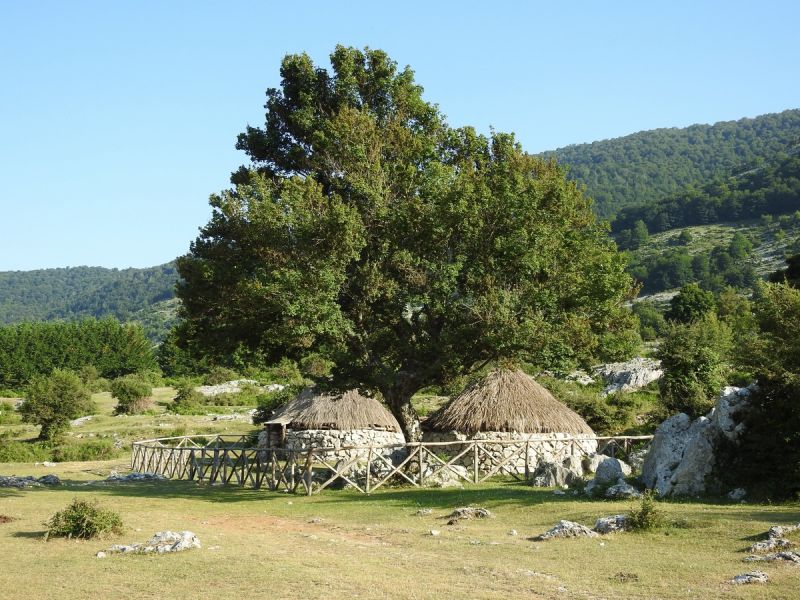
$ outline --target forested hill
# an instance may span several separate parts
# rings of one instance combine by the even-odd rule
[[[99,267],[77,267],[23,271],[0,272],[0,324],[61,319],[113,316],[122,321],[141,321],[151,339],[159,339],[175,312],[169,308],[178,276],[173,262],[161,266],[139,269],[110,269]]]
[[[569,177],[586,185],[588,194],[594,198],[596,213],[603,217],[612,217],[623,207],[658,202],[691,186],[699,188],[715,180],[751,170],[800,144],[800,108],[748,119],[687,127],[650,130],[619,138],[569,146],[545,153],[569,167]]]

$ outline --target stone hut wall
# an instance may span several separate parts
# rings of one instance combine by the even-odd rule
[[[405,449],[401,447],[405,444],[404,435],[400,432],[370,429],[346,430],[319,429],[307,430],[295,430],[289,429],[286,434],[285,449],[289,451],[305,452],[312,448],[338,448],[354,446],[396,446],[375,450],[388,458],[395,459],[399,450],[405,456]],[[369,449],[362,450],[332,451],[326,454],[323,458],[334,460],[356,458],[368,460]],[[259,438],[259,446],[263,448],[266,444],[266,432],[262,432]]]
[[[472,435],[455,432],[436,432],[428,431],[423,434],[423,442],[452,442],[470,440],[499,440],[524,442],[529,441],[528,466],[531,475],[541,463],[553,463],[564,466],[578,475],[582,475],[583,471],[582,465],[583,459],[596,453],[597,449],[597,441],[589,439],[572,440],[573,435],[560,433],[542,434],[530,434],[515,432],[478,432]],[[505,458],[513,455],[519,451],[519,445],[485,444],[486,452],[479,452],[479,470],[486,472]],[[509,462],[504,466],[521,474],[525,473],[525,460],[524,453],[520,453],[519,457]],[[441,446],[433,451],[437,454],[455,456],[465,448],[461,445],[455,444],[448,446]],[[469,452],[455,462],[471,470],[473,466],[473,453]],[[491,458],[486,456],[487,451]]]

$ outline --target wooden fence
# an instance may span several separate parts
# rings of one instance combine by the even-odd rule
[[[316,448],[300,451],[249,446],[247,436],[210,435],[163,438],[134,442],[131,460],[132,471],[158,474],[171,479],[192,480],[209,484],[235,484],[284,492],[313,494],[335,485],[346,485],[367,495],[388,483],[405,484],[420,487],[443,478],[477,484],[499,475],[507,475],[519,480],[529,479],[540,460],[546,459],[543,449],[546,445],[560,444],[559,451],[568,450],[573,456],[588,455],[585,442],[596,442],[598,453],[626,458],[634,446],[650,440],[653,436],[574,437],[515,440],[469,440],[446,442],[426,442],[379,446],[357,446]]]

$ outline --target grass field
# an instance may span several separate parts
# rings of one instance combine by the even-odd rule
[[[63,463],[49,469],[28,464],[0,464],[0,474],[40,475],[55,471],[66,483],[61,488],[0,489],[0,514],[14,519],[0,525],[0,591],[3,598],[219,598],[228,596],[294,598],[798,598],[800,567],[793,565],[766,565],[771,581],[765,586],[733,586],[725,581],[753,567],[742,562],[743,550],[772,524],[800,522],[800,505],[662,503],[673,525],[657,532],[616,534],[602,538],[532,542],[527,539],[565,518],[591,525],[597,517],[624,512],[632,503],[584,500],[504,481],[464,489],[422,490],[400,488],[381,490],[368,497],[350,491],[328,491],[312,498],[232,487],[200,486],[191,482],[89,486],[82,484],[127,466],[126,460],[97,463]],[[75,497],[96,499],[121,513],[126,526],[125,534],[100,541],[42,540],[43,522]],[[195,531],[204,548],[176,555],[94,557],[112,543],[143,541],[163,529]],[[496,517],[448,526],[441,517],[462,504],[489,508]],[[430,516],[416,516],[419,508],[432,508]],[[431,528],[442,531],[438,537],[429,535]]]

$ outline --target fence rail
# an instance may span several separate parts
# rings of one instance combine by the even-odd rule
[[[559,438],[533,436],[520,440],[486,440],[476,439],[440,442],[422,442],[375,446],[318,447],[302,450],[251,447],[247,436],[197,435],[144,440],[133,443],[131,467],[134,471],[158,474],[171,479],[191,480],[209,484],[233,484],[293,493],[313,494],[333,486],[348,486],[367,495],[390,482],[422,487],[428,483],[446,480],[477,484],[499,475],[507,475],[519,480],[528,480],[540,462],[546,461],[553,453],[581,458],[593,453],[588,448],[596,448],[597,453],[627,457],[634,446],[651,440],[653,436],[571,436]]]

